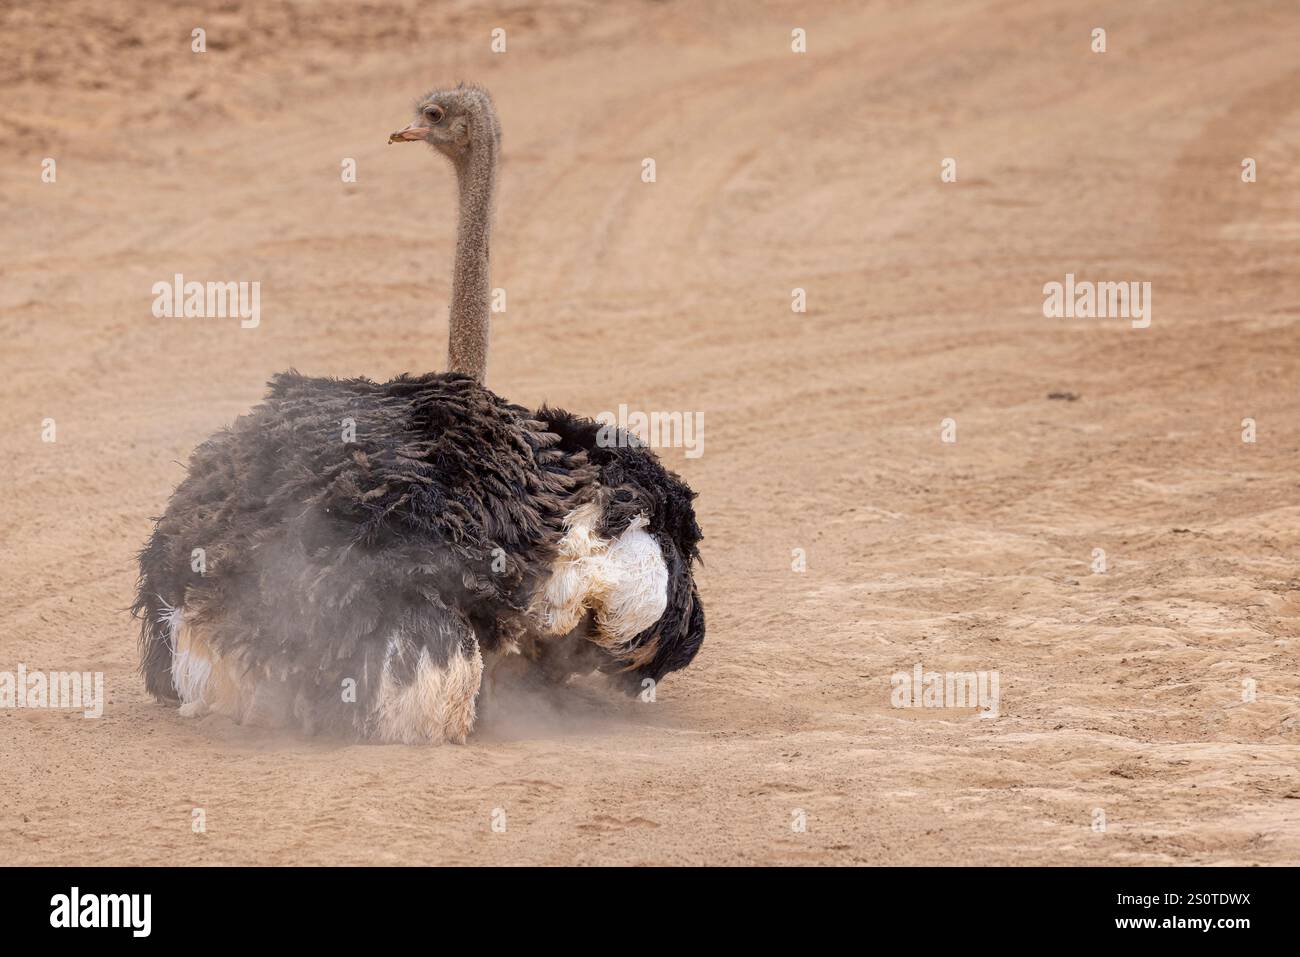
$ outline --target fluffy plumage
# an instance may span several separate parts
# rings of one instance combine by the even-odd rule
[[[141,555],[136,611],[142,621],[141,666],[148,689],[162,700],[178,699],[173,663],[180,623],[202,635],[202,649],[246,691],[242,710],[256,697],[276,699],[281,713],[304,728],[392,740],[462,740],[472,722],[480,654],[520,646],[535,658],[552,653],[547,670],[556,676],[592,667],[626,676],[630,687],[689,664],[703,639],[703,612],[690,574],[700,536],[691,505],[692,492],[644,447],[599,447],[597,424],[559,410],[530,411],[507,402],[466,376],[452,373],[398,378],[388,382],[307,378],[291,372],[274,377],[266,401],[200,446]],[[629,640],[591,642],[591,621],[575,636],[548,635],[530,610],[543,582],[551,575],[567,517],[583,506],[597,515],[596,531],[612,541],[636,522],[659,544],[668,573],[666,609],[658,621]],[[394,721],[398,695],[417,685],[436,690],[453,671],[462,693],[472,683],[468,717],[450,730]],[[578,659],[561,642],[580,641],[597,650]],[[194,549],[203,549],[205,569],[193,569]],[[204,663],[188,662],[179,673],[189,676]]]

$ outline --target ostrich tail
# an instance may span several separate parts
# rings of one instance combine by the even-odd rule
[[[173,607],[159,595],[152,591],[147,580],[142,579],[131,613],[140,620],[139,655],[139,671],[144,679],[147,691],[158,700],[175,701],[178,696],[171,677],[175,635],[181,612],[179,608]]]

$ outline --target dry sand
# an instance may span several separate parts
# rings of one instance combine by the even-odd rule
[[[1300,74],[1296,4],[1192,2],[748,3],[286,3],[125,3],[0,6],[0,460],[3,464],[0,666],[104,671],[109,695],[101,720],[42,710],[0,710],[0,863],[470,863],[1275,864],[1300,862],[1300,399]],[[709,635],[696,665],[665,680],[653,705],[624,700],[591,683],[551,696],[521,694],[464,747],[352,746],[182,717],[149,699],[134,671],[133,558],[197,442],[256,402],[273,371],[380,377],[442,366],[455,210],[451,171],[423,150],[384,145],[422,90],[464,77],[491,87],[506,131],[493,267],[509,309],[495,320],[490,385],[525,405],[703,411],[705,454],[661,453],[700,493]],[[1043,318],[1041,287],[1070,271],[1081,279],[1153,282],[1152,324]],[[154,319],[150,286],[174,275],[262,282],[262,326],[221,319]],[[1001,714],[890,708],[890,675],[919,663],[934,671],[998,670]],[[208,53],[190,53],[192,27],[207,28]],[[808,53],[790,52],[791,28],[808,30]],[[940,182],[942,158],[958,159],[958,182]],[[489,52],[492,28],[507,29],[507,53]],[[57,183],[41,183],[41,158],[57,159]],[[1242,158],[1258,160],[1258,183],[1241,182]],[[1090,52],[1095,26],[1108,29],[1108,52]],[[807,290],[807,313],[791,313],[792,288]],[[642,158],[657,160],[657,183],[640,181]],[[345,157],[357,160],[358,182],[340,182]],[[191,833],[192,809],[205,809],[207,833]],[[1257,420],[1258,442],[1241,441],[1244,417]],[[56,420],[57,442],[40,441],[44,418]]]

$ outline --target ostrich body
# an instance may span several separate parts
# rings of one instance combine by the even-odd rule
[[[390,137],[390,142],[425,141],[452,160],[459,184],[460,210],[450,318],[449,373],[399,377],[386,383],[306,377],[291,371],[274,376],[266,401],[199,446],[141,556],[135,612],[141,620],[141,669],[149,692],[191,716],[213,711],[244,721],[399,742],[463,742],[473,728],[486,655],[521,654],[554,681],[596,670],[616,676],[629,691],[690,663],[704,637],[704,618],[692,574],[699,538],[690,489],[636,441],[602,441],[598,423],[553,408],[529,410],[504,400],[482,385],[487,360],[490,220],[500,133],[490,97],[483,89],[463,86],[428,94],[419,104],[417,122]]]

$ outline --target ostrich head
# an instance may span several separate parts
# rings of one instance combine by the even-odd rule
[[[405,128],[390,135],[389,142],[427,142],[458,164],[467,160],[473,153],[488,154],[495,162],[495,155],[500,143],[500,128],[490,95],[486,89],[462,84],[453,89],[431,91],[416,102],[416,119]]]
[[[482,384],[485,380],[490,321],[489,238],[501,129],[489,94],[483,88],[461,84],[453,89],[431,91],[416,102],[416,119],[408,126],[390,135],[388,143],[425,142],[451,160],[456,172],[459,194],[459,215],[450,314],[449,370],[470,376]]]

